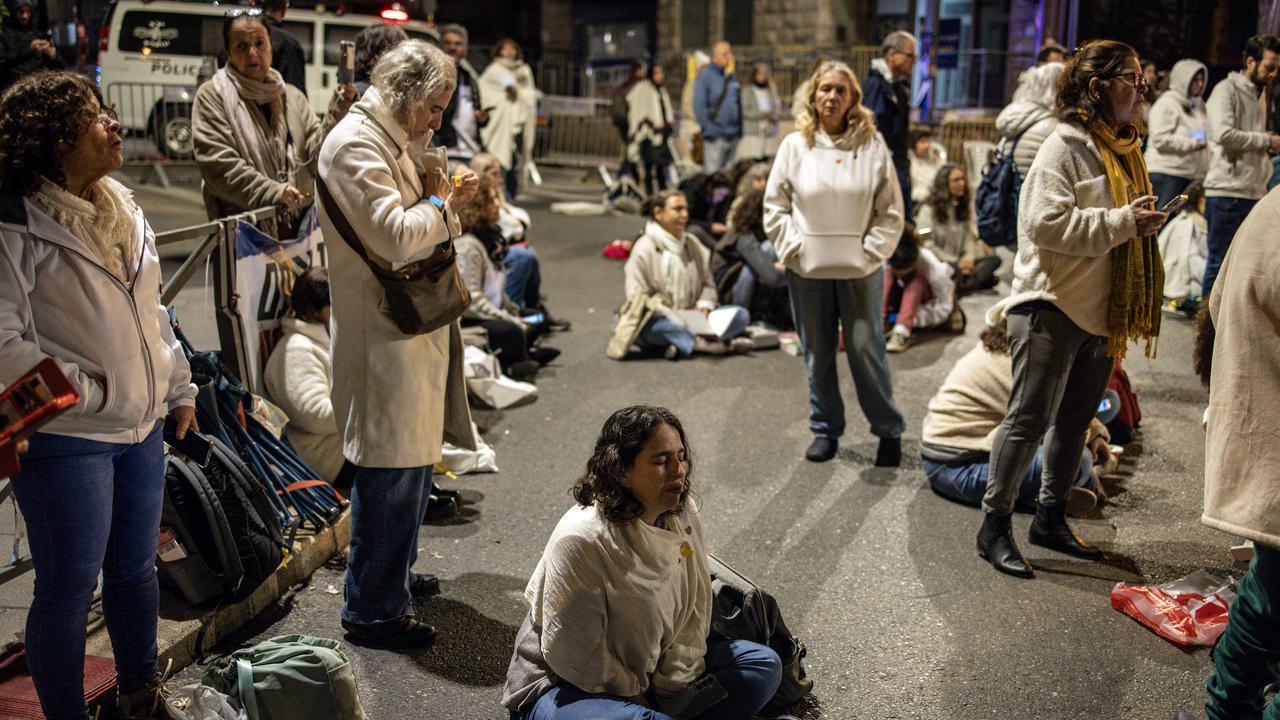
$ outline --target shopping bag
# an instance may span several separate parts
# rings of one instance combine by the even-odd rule
[[[1118,582],[1111,594],[1112,607],[1136,620],[1161,637],[1178,645],[1190,647],[1214,645],[1226,627],[1229,607],[1236,595],[1237,581],[1233,578],[1220,576],[1204,571],[1197,571],[1184,578],[1164,585],[1154,586],[1133,586]]]

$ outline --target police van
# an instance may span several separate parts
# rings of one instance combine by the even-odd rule
[[[170,159],[189,159],[193,153],[191,110],[197,84],[215,69],[215,60],[223,51],[223,14],[237,5],[175,0],[118,0],[111,7],[100,34],[97,79],[106,103],[116,105],[123,129],[131,135],[153,138],[158,150]],[[438,43],[438,32],[425,22],[411,19],[407,11],[397,4],[387,7],[377,15],[333,13],[318,5],[317,10],[289,9],[282,25],[298,39],[308,61],[305,74],[308,98],[316,114],[324,115],[335,84],[341,41],[353,41],[360,31],[375,24],[397,24],[411,37]]]

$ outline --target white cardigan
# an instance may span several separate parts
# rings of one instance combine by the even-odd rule
[[[1090,134],[1075,123],[1060,123],[1042,145],[1022,185],[1019,204],[1018,241],[1011,295],[990,308],[986,318],[989,325],[998,325],[1012,306],[1039,299],[1051,302],[1084,331],[1100,336],[1109,336],[1108,311],[1111,288],[1111,250],[1137,237],[1133,212],[1128,206],[1115,208],[1099,152]]]
[[[852,150],[839,150],[828,135],[818,131],[813,148],[808,146],[802,133],[795,132],[783,139],[769,177],[764,200],[764,227],[784,266],[803,277],[819,279],[850,279],[866,277],[876,271],[897,247],[904,224],[904,206],[890,151],[879,133]]]
[[[343,464],[342,445],[335,419],[331,397],[332,376],[329,331],[324,325],[287,317],[282,319],[283,337],[272,352],[264,370],[264,382],[270,399],[290,418],[284,433],[303,461],[327,480],[334,481]]]
[[[559,521],[525,590],[534,627],[540,628],[541,651],[548,667],[562,679],[587,692],[630,697],[652,688],[659,700],[674,695],[703,674],[712,600],[709,569],[700,519],[692,501],[682,515],[669,519],[672,531],[651,526],[638,519],[620,526],[603,519],[594,507],[573,506]],[[687,541],[693,553],[684,558],[680,548]]]

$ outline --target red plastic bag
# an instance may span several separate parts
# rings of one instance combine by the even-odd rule
[[[1111,607],[1133,618],[1164,639],[1182,646],[1212,646],[1225,629],[1228,618],[1228,609],[1236,594],[1236,580],[1230,577],[1224,578],[1205,571],[1198,571],[1182,579],[1161,586],[1132,586],[1118,582],[1111,594]]]
[[[619,239],[611,241],[604,249],[602,254],[607,258],[624,261],[628,260],[633,241]]]

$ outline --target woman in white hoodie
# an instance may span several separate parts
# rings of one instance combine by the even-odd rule
[[[859,402],[874,435],[881,438],[875,464],[895,467],[901,460],[900,438],[906,423],[894,402],[881,322],[884,261],[894,252],[904,227],[903,200],[890,150],[875,128],[871,113],[861,106],[861,88],[851,69],[842,62],[827,62],[814,71],[796,132],[783,139],[769,177],[765,197],[765,230],[786,270],[794,316],[804,349],[809,382],[810,428],[815,437],[805,454],[810,461],[821,462],[834,458],[845,424],[836,360],[841,327]]]
[[[1183,191],[1191,182],[1203,180],[1208,169],[1208,153],[1206,141],[1207,116],[1202,95],[1206,86],[1207,70],[1205,65],[1196,60],[1184,59],[1176,63],[1170,72],[1169,87],[1152,105],[1148,127],[1149,137],[1145,156],[1154,192],[1158,197],[1157,206],[1161,207]]]
[[[161,268],[151,229],[128,189],[107,175],[122,166],[120,122],[91,80],[74,73],[45,73],[26,76],[6,91],[0,103],[0,388],[14,382],[41,361],[54,360],[79,394],[79,403],[34,434],[12,486],[24,517],[37,581],[26,623],[26,657],[45,718],[87,720],[83,683],[86,614],[101,572],[104,615],[112,642],[123,717],[171,718],[161,699],[157,654],[158,589],[154,554],[162,507],[165,465],[161,425],[166,414],[175,420],[179,438],[194,426],[196,387],[190,383],[190,368],[160,301]]]

